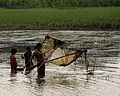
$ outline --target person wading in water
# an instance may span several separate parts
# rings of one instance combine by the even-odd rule
[[[11,74],[16,74],[17,72],[17,67],[18,65],[16,59],[14,55],[16,54],[17,50],[15,49],[11,49],[10,61],[11,69]]]
[[[21,58],[24,59],[25,59],[25,64],[26,70],[25,68],[26,74],[29,73],[28,67],[29,69],[30,65],[30,58],[32,55],[31,48],[28,46],[27,45],[24,55],[21,55]],[[32,63],[31,63],[32,65],[34,64]]]
[[[32,59],[35,57],[37,61],[37,68],[38,78],[43,78],[45,75],[45,68],[44,57],[41,51],[40,50],[42,46],[42,44],[41,43],[37,43],[35,47],[35,49],[30,59],[30,63],[32,67]]]

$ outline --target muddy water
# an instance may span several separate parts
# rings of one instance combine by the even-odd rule
[[[21,30],[19,31],[0,31],[0,96],[120,96],[120,43],[120,31],[45,31],[31,30],[29,31]],[[22,72],[21,71],[19,72],[13,77],[10,76],[10,66],[9,61],[10,49],[13,47],[17,49],[18,53],[15,55],[17,59],[19,65],[24,65],[24,61],[20,57],[21,54],[23,54],[26,46],[31,46],[32,50],[35,44],[43,41],[46,35],[48,35],[63,41],[65,41],[65,43],[64,47],[70,48],[81,49],[87,49],[88,51],[87,55],[90,66],[89,69],[89,72],[91,69],[92,73],[94,68],[94,75],[85,75],[86,73],[84,62],[84,55],[77,59],[77,61],[66,67],[61,67],[53,65],[49,63],[46,64],[46,75],[44,79],[37,79],[36,70],[35,68],[30,74],[26,75]]]

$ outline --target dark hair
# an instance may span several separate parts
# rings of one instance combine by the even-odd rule
[[[35,47],[37,48],[40,47],[41,49],[42,45],[41,43],[37,43]]]
[[[12,54],[14,54],[18,51],[16,49],[12,48],[11,51]]]
[[[28,46],[25,48],[28,50],[32,49]]]

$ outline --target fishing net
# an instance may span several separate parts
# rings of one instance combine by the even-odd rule
[[[46,62],[49,62],[56,65],[61,66],[67,66],[68,65],[77,59],[77,58],[84,52],[80,50],[80,51],[72,49],[62,48],[60,47],[62,46],[64,42],[48,36],[46,36],[42,44],[42,49],[41,49],[44,54],[44,57],[47,58]]]
[[[49,62],[56,65],[61,66],[66,66],[70,64],[78,58],[83,52],[84,51],[78,51],[71,49],[63,49],[59,47],[58,47],[52,54],[50,58],[48,58]]]
[[[55,49],[59,46],[62,46],[64,42],[56,39],[49,36],[46,36],[42,44],[42,49],[41,50],[43,54],[44,52],[44,57],[46,58],[50,57],[50,56]]]

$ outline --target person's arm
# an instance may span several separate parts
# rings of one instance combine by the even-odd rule
[[[30,66],[32,66],[33,65],[32,60],[34,57],[35,55],[34,52],[30,58]]]

